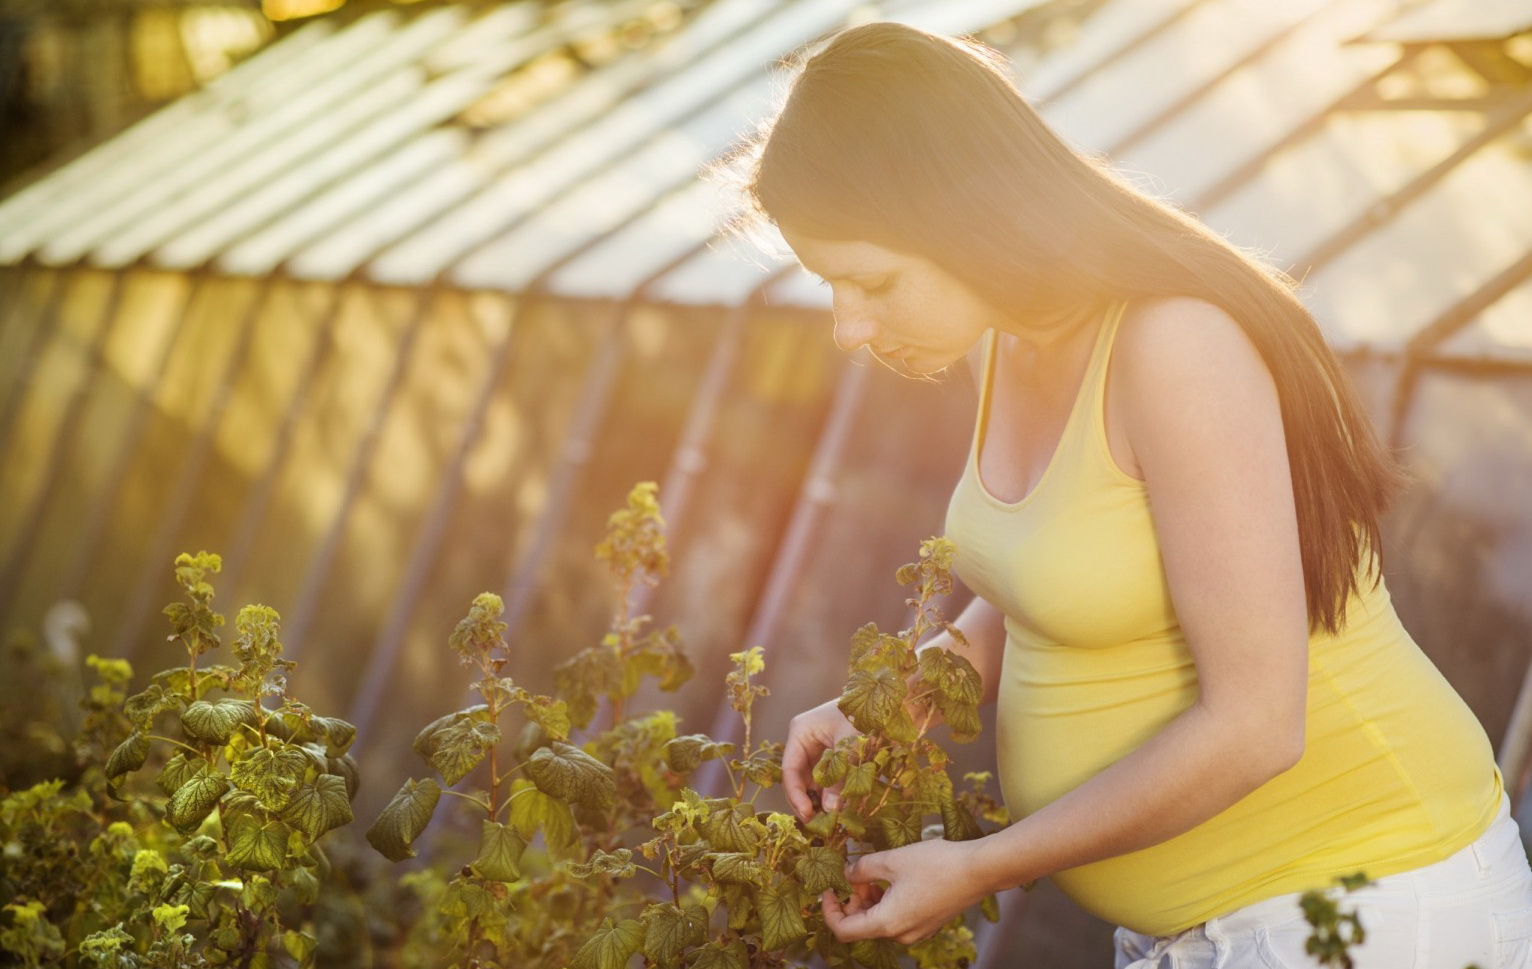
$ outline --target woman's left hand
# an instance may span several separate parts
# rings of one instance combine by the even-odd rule
[[[892,850],[864,855],[848,864],[846,874],[855,892],[843,907],[833,891],[827,891],[822,895],[823,916],[830,931],[842,942],[889,937],[902,944],[910,944],[932,935],[955,915],[989,895],[973,878],[961,877],[973,871],[980,841],[950,841],[939,839],[919,842]],[[879,899],[872,887],[873,882],[888,882]]]

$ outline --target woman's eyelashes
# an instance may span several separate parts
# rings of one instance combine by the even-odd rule
[[[866,295],[875,295],[883,293],[891,289],[897,277],[891,275],[869,280],[856,280],[846,279],[841,281],[860,290]],[[817,285],[824,287],[833,286],[832,282],[821,277],[817,277]]]

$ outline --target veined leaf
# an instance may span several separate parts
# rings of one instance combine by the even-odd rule
[[[664,751],[667,763],[672,771],[683,774],[692,772],[704,761],[727,755],[733,752],[734,747],[733,743],[718,743],[701,734],[695,734],[672,738],[665,744]]]
[[[715,850],[722,852],[738,852],[754,856],[765,834],[764,829],[747,804],[737,804],[730,808],[715,811],[700,822],[701,832]]]
[[[284,808],[299,785],[311,762],[308,754],[298,748],[285,746],[277,751],[267,747],[257,747],[247,751],[231,765],[230,778],[234,785],[254,796],[269,811],[279,811]]]
[[[754,854],[734,852],[711,853],[711,870],[714,878],[720,883],[749,885],[763,888],[768,873],[755,859]]]
[[[528,782],[519,781],[513,786],[508,819],[525,841],[530,841],[538,830],[542,831],[549,845],[563,848],[571,846],[576,839],[573,817],[567,804],[538,790]]]
[[[529,695],[522,705],[523,712],[530,722],[535,723],[544,730],[549,737],[562,741],[567,740],[571,727],[571,718],[566,701],[539,695],[534,697]]]
[[[643,953],[657,965],[672,965],[685,948],[701,944],[707,937],[708,913],[701,906],[691,905],[680,908],[670,902],[649,905],[642,917],[645,928]]]
[[[876,834],[882,836],[875,839],[880,849],[886,850],[912,844],[920,840],[922,827],[920,813],[888,805],[875,816]]]
[[[978,822],[968,810],[949,796],[939,804],[943,822],[944,836],[947,840],[956,841],[974,840],[984,835]]]
[[[794,874],[803,885],[804,892],[816,897],[829,888],[844,893],[851,893],[851,887],[845,876],[846,859],[840,851],[829,847],[810,847],[795,865]]]
[[[550,746],[541,748],[535,752],[527,763],[526,772],[540,790],[556,798],[583,804],[599,810],[609,809],[615,799],[615,776],[610,767],[579,748],[565,742],[553,741]]]
[[[366,833],[367,840],[377,850],[392,861],[397,862],[416,856],[411,844],[428,823],[440,797],[441,789],[434,780],[428,778],[420,780],[409,779]]]
[[[878,771],[875,763],[869,761],[856,766],[848,770],[843,783],[842,794],[844,798],[863,797],[871,793],[874,789]]]
[[[822,788],[827,788],[843,782],[850,767],[849,758],[846,751],[838,746],[824,749],[818,762],[813,769],[813,779]]]
[[[356,734],[356,727],[343,719],[314,716],[310,722],[324,740],[327,757],[336,758],[345,755],[354,741]]]
[[[131,723],[139,730],[147,732],[151,729],[154,720],[161,713],[180,708],[181,697],[158,684],[152,684],[143,691],[127,698],[123,704],[123,711]]]
[[[611,918],[605,918],[598,929],[576,954],[571,963],[572,969],[624,969],[630,957],[642,947],[645,934],[644,925],[638,919],[626,919],[614,924]]]
[[[227,830],[228,850],[226,860],[234,866],[255,871],[272,871],[283,867],[290,833],[288,826],[279,820],[273,820],[263,823],[254,815],[240,815],[231,820]]]
[[[902,969],[900,957],[902,949],[898,944],[888,939],[857,940],[851,944],[851,954],[856,963],[869,969]]]
[[[777,951],[804,939],[808,933],[801,909],[799,888],[795,883],[783,880],[776,885],[755,890],[754,899],[762,927],[762,946],[768,950]]]
[[[331,829],[350,823],[353,819],[345,779],[331,774],[320,774],[311,785],[302,787],[291,797],[280,816],[303,834],[312,842]]]
[[[181,715],[181,725],[188,735],[203,742],[222,746],[227,744],[238,728],[246,724],[253,726],[259,721],[253,702],[232,698],[224,698],[212,703],[205,700],[199,700],[191,704]]]
[[[689,969],[747,969],[749,956],[743,940],[734,937],[726,945],[719,942],[711,942],[697,950]]]
[[[230,789],[230,782],[221,772],[204,762],[197,773],[178,788],[167,804],[166,819],[173,827],[184,833],[195,830]]]
[[[513,828],[486,819],[482,822],[481,839],[478,856],[472,865],[472,870],[481,877],[491,881],[513,882],[521,878],[519,863],[527,844]]]
[[[105,769],[108,782],[114,781],[121,776],[141,768],[147,760],[151,745],[148,736],[141,732],[134,732],[113,750]]]
[[[883,733],[900,742],[911,742],[917,733],[904,705],[908,692],[908,685],[902,676],[887,667],[873,670],[856,670],[849,677],[838,704],[839,708],[859,731],[866,734]]]
[[[325,772],[331,774],[342,777],[345,782],[348,800],[354,800],[359,786],[359,773],[355,759],[349,753],[338,757],[327,758]]]
[[[571,863],[568,867],[571,876],[583,879],[599,874],[622,878],[630,877],[636,874],[637,869],[632,860],[632,849],[621,848],[614,852],[599,850],[585,863]]]
[[[189,759],[184,752],[178,752],[169,760],[156,779],[156,784],[167,797],[171,797],[188,781],[197,776],[206,765],[206,761]]]

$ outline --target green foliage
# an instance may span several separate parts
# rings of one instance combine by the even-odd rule
[[[126,695],[134,673],[126,660],[87,659],[98,680],[81,697],[75,748],[83,770],[75,786],[58,779],[11,792],[0,803],[0,841],[7,851],[0,886],[6,918],[0,931],[0,947],[23,966],[106,966],[136,969],[218,966],[304,966],[313,965],[318,942],[306,918],[328,863],[318,842],[326,833],[349,822],[357,773],[346,752],[355,730],[340,720],[317,716],[288,694],[277,612],[258,604],[239,611],[232,649],[237,666],[200,666],[198,661],[219,646],[224,619],[212,606],[219,556],[202,553],[177,557],[174,573],[188,600],[167,606],[173,641],[185,648],[185,664],[156,673],[139,694]]]
[[[916,948],[885,941],[844,945],[827,930],[819,904],[824,890],[850,897],[845,864],[854,853],[918,841],[927,819],[939,819],[950,837],[982,835],[981,821],[1004,822],[1003,810],[983,791],[989,775],[971,775],[959,793],[946,773],[947,756],[927,734],[939,712],[960,740],[977,734],[978,677],[971,664],[952,651],[914,649],[923,635],[945,627],[930,600],[949,588],[950,544],[938,539],[923,544],[920,561],[900,570],[901,582],[915,586],[916,625],[894,636],[866,626],[853,640],[853,663],[841,703],[864,734],[828,752],[815,773],[823,783],[844,783],[846,808],[802,825],[794,817],[757,808],[758,797],[781,780],[781,745],[752,738],[753,704],[766,694],[764,650],[757,646],[732,654],[725,696],[744,724],[739,744],[680,732],[671,712],[631,713],[625,706],[646,677],[664,690],[680,686],[692,673],[674,628],[657,633],[626,607],[636,586],[656,582],[668,565],[654,486],[642,483],[612,517],[596,555],[609,567],[617,608],[606,636],[555,670],[555,696],[532,696],[504,675],[509,658],[498,597],[481,594],[447,640],[449,649],[480,675],[475,687],[483,702],[439,717],[418,733],[413,749],[441,779],[441,791],[470,806],[481,826],[478,855],[468,866],[406,876],[422,910],[405,948],[425,963],[461,969],[512,965],[526,969],[628,969],[637,960],[650,969],[761,969],[802,965],[817,956],[833,967],[951,966],[973,958],[973,937],[961,917]],[[368,833],[374,846],[392,860],[408,858],[439,800],[436,783],[410,780]],[[709,761],[721,761],[728,785],[722,796],[706,797],[688,785],[690,775]],[[478,789],[452,790],[479,777]]]

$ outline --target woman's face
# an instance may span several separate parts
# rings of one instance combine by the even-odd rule
[[[782,234],[806,269],[822,278],[832,288],[835,343],[848,353],[865,344],[883,360],[898,360],[911,372],[922,374],[937,373],[962,358],[988,328],[1001,324],[999,311],[962,282],[928,259],[860,241],[822,240],[783,230]]]

